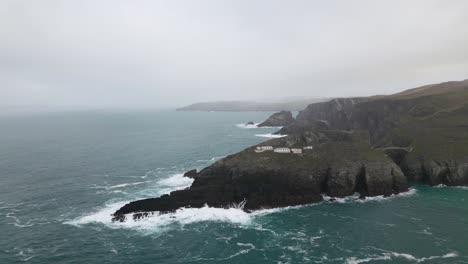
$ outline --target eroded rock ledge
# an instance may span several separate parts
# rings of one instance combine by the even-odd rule
[[[272,140],[264,143],[277,147],[283,146],[299,148],[314,144],[313,150],[306,150],[301,154],[291,154],[275,153],[271,151],[256,153],[254,147],[249,148],[237,154],[224,158],[198,173],[192,171],[187,175],[195,179],[191,187],[187,189],[173,192],[169,195],[165,195],[161,197],[132,202],[119,209],[114,215],[114,221],[125,221],[125,214],[157,211],[161,213],[171,212],[183,207],[201,208],[206,204],[213,207],[228,207],[235,203],[239,203],[245,200],[244,210],[248,211],[258,209],[308,204],[322,201],[322,193],[335,197],[343,197],[351,195],[358,191],[362,196],[389,195],[398,193],[408,190],[407,179],[397,165],[381,151],[369,149],[369,153],[362,154],[360,149],[365,142],[359,140],[359,136],[343,132],[323,131],[325,132],[310,132],[300,136],[291,136],[284,138]],[[146,214],[135,214],[136,219]]]

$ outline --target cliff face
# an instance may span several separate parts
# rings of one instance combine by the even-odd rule
[[[318,129],[351,130],[352,126],[350,118],[355,105],[370,99],[367,98],[338,98],[330,101],[312,104],[306,107],[304,110],[300,111],[295,121],[282,128],[278,133],[281,134],[288,134],[301,133],[304,131]]]
[[[446,159],[442,160],[438,159],[430,159],[423,157],[406,157],[400,165],[405,175],[408,175],[408,180],[412,183],[421,183],[433,186],[441,184],[449,186],[461,186],[468,185],[468,159]]]
[[[322,201],[322,193],[335,197],[343,197],[359,192],[361,196],[388,195],[407,190],[407,184],[406,179],[398,166],[382,152],[377,150],[372,150],[361,134],[352,134],[344,132],[328,131],[321,132],[309,132],[302,134],[269,141],[262,144],[277,147],[289,147],[300,148],[310,145],[315,145],[314,150],[304,150],[302,154],[284,154],[271,151],[256,154],[254,146],[239,153],[225,158],[204,169],[194,176],[194,182],[189,189],[173,192],[169,195],[158,198],[139,201],[128,204],[115,213],[114,220],[123,221],[127,213],[152,211],[167,212],[173,211],[181,207],[201,207],[206,204],[215,207],[228,207],[235,203],[245,202],[244,210],[249,210],[307,204]]]
[[[292,115],[293,114],[289,111],[281,111],[271,115],[267,120],[257,126],[262,127],[279,127],[288,125],[294,122],[295,120]]]
[[[330,128],[338,130],[350,130],[351,128],[350,118],[355,105],[370,100],[367,98],[338,98],[327,102],[312,104],[298,114],[297,119],[298,122],[306,124],[314,120],[323,121],[327,123]]]
[[[190,188],[157,198],[133,202],[124,206],[114,214],[114,220],[123,221],[127,213],[155,211],[169,212],[185,206],[200,207],[207,205],[217,207],[227,207],[234,203],[245,202],[245,210],[306,204],[322,201],[322,192],[333,197],[343,197],[358,192],[362,196],[389,195],[405,191],[410,184],[421,183],[433,185],[444,184],[451,186],[468,185],[468,81],[422,87],[395,95],[366,98],[337,99],[327,102],[310,105],[298,115],[297,119],[279,131],[290,135],[284,138],[271,140],[262,144],[275,147],[302,148],[313,145],[313,149],[303,149],[302,154],[284,154],[268,151],[257,153],[254,146],[223,159],[197,173],[189,173],[195,180]],[[142,214],[136,214],[137,219]]]

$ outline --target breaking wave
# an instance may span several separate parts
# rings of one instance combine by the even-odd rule
[[[382,196],[384,195],[370,197],[366,197],[362,199],[360,199],[360,194],[356,193],[353,195],[341,198],[326,196],[328,195],[322,194],[322,195],[325,202],[334,203],[341,203],[356,202],[360,203],[385,201],[400,197],[407,197],[415,195],[417,193],[417,189],[412,188],[407,191],[408,192],[404,192],[397,194],[393,194],[389,196]]]
[[[124,188],[130,186],[134,186],[144,184],[149,182],[151,181],[144,181],[140,182],[128,183],[113,185],[114,186],[101,187],[107,190],[111,190],[120,188]],[[97,188],[99,187],[94,187]]]
[[[411,262],[418,263],[430,260],[439,259],[443,259],[459,257],[456,252],[451,252],[441,256],[434,256],[418,258],[410,254],[404,253],[400,253],[387,251],[379,255],[372,255],[361,258],[353,257],[347,258],[345,264],[355,264],[364,263],[381,260],[395,261],[397,259],[404,259]]]
[[[453,188],[460,189],[464,189],[468,190],[468,186],[448,186],[444,184],[440,184],[433,187],[436,188]]]
[[[190,178],[186,177],[185,178],[183,173],[179,173],[172,176],[171,177],[160,180],[156,183],[159,188],[161,188],[159,192],[160,194],[161,195],[169,193],[172,191],[183,189],[190,187],[194,180]]]
[[[257,248],[252,244],[250,243],[236,243],[236,245],[242,250],[240,250],[236,253],[231,255],[224,258],[215,258],[217,259],[211,258],[200,258],[196,260],[207,261],[221,261],[231,259],[240,255],[246,254],[253,250]]]
[[[201,208],[180,208],[173,213],[165,214],[160,214],[156,212],[145,218],[138,220],[133,220],[133,215],[127,215],[127,221],[123,222],[112,222],[112,214],[120,208],[131,201],[144,198],[160,196],[169,192],[186,188],[192,184],[193,179],[188,178],[179,173],[157,181],[155,185],[158,189],[146,194],[142,197],[134,197],[130,200],[120,201],[110,201],[103,206],[95,211],[64,223],[80,227],[89,224],[102,224],[113,229],[132,229],[141,231],[145,233],[150,233],[159,232],[193,223],[209,221],[212,222],[224,222],[244,226],[251,225],[253,220],[257,217],[292,209],[300,208],[312,205],[293,206],[281,208],[263,209],[248,213],[243,210],[245,201],[239,204],[234,204],[227,209],[205,206]],[[400,197],[410,196],[416,194],[416,189],[411,189],[407,192],[387,197],[379,196],[360,199],[358,194],[343,198],[335,198],[324,195],[324,202],[331,202],[342,203],[351,202],[359,202],[382,201]]]
[[[128,224],[126,225],[119,225],[111,221],[112,215],[114,212],[126,204],[134,200],[158,196],[169,193],[173,191],[187,188],[193,183],[193,179],[183,176],[183,173],[179,173],[160,180],[156,182],[156,190],[142,191],[140,197],[134,197],[130,200],[120,201],[110,201],[102,207],[91,213],[77,218],[73,220],[64,221],[65,224],[69,224],[77,226],[94,223],[107,225],[112,228],[127,227],[133,228],[138,227],[138,223],[143,221],[134,222],[136,221],[128,221],[120,224]],[[134,184],[123,184],[117,185],[121,188],[127,187],[136,185]],[[140,225],[142,229],[146,226]],[[110,187],[116,187],[115,185]],[[166,221],[162,221],[163,224]]]
[[[280,138],[288,136],[286,135],[274,134],[268,133],[270,134],[256,134],[255,136],[259,137],[272,138]]]
[[[193,223],[206,221],[225,222],[243,225],[247,225],[251,222],[252,216],[247,213],[240,208],[232,208],[226,209],[218,208],[214,208],[206,206],[201,208],[180,208],[175,213],[163,214],[154,213],[154,215],[138,220],[132,220],[132,215],[127,216],[128,221],[122,222],[112,222],[111,216],[114,212],[127,203],[128,202],[119,202],[110,204],[93,213],[65,223],[77,226],[89,224],[103,224],[110,228],[117,229],[134,229],[148,233],[163,231],[175,226],[181,226]]]
[[[262,209],[247,213],[243,209],[246,200],[238,204],[234,204],[229,208],[220,208],[210,207],[206,205],[201,208],[180,208],[173,213],[161,214],[157,212],[152,213],[147,217],[137,220],[133,220],[133,214],[126,215],[127,220],[124,222],[113,222],[111,219],[113,213],[130,201],[123,202],[111,203],[95,212],[64,223],[80,227],[89,224],[103,224],[112,229],[131,229],[140,231],[146,234],[161,232],[173,229],[174,228],[198,222],[223,222],[243,226],[250,226],[255,227],[253,220],[257,217],[293,209],[297,209],[312,205],[306,205],[292,206],[280,208]]]
[[[173,213],[165,214],[160,214],[156,212],[145,218],[138,220],[133,220],[133,214],[127,215],[127,221],[123,222],[111,222],[112,214],[130,201],[122,201],[107,204],[93,213],[92,213],[64,223],[76,226],[80,226],[88,224],[103,224],[110,228],[117,229],[132,229],[141,231],[145,233],[151,233],[164,231],[179,226],[200,222],[223,222],[245,226],[251,225],[253,220],[257,217],[292,209],[296,209],[316,205],[316,204],[257,210],[250,213],[244,212],[243,207],[245,201],[239,204],[233,204],[229,209],[210,207],[206,205],[201,208],[180,208]],[[331,202],[342,203],[351,202],[357,202],[362,203],[374,201],[384,201],[399,197],[406,197],[416,194],[416,189],[411,189],[407,192],[387,197],[379,196],[360,199],[358,194],[343,198],[335,198],[324,195],[324,202]],[[173,176],[159,181],[158,183],[167,186],[172,186],[172,190],[184,188],[190,185],[192,180],[181,175],[183,174],[177,174]],[[351,263],[362,263],[360,262],[348,262]]]
[[[252,124],[236,124],[236,127],[244,129],[276,129],[280,129],[283,127],[281,126],[263,126],[259,127],[259,124],[261,123],[256,123]]]
[[[261,123],[256,123],[252,124],[237,124],[236,127],[244,129],[251,129],[260,128],[257,126]]]

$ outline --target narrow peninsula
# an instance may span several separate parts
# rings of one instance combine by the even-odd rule
[[[424,86],[393,95],[353,98],[341,98],[310,104],[293,119],[289,119],[277,133],[288,136],[271,140],[249,148],[220,160],[199,172],[191,171],[186,175],[194,179],[192,186],[160,197],[136,201],[127,204],[113,214],[113,221],[125,221],[129,213],[137,220],[150,212],[167,213],[185,207],[201,208],[205,205],[226,208],[235,203],[243,203],[246,211],[267,208],[301,205],[321,202],[324,194],[333,197],[343,197],[358,193],[361,197],[396,194],[407,191],[410,186],[416,184],[459,186],[468,185],[468,80]]]

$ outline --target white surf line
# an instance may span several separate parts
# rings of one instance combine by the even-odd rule
[[[284,127],[280,126],[263,126],[259,127],[260,123],[256,123],[252,124],[236,124],[236,127],[244,129],[280,129]]]
[[[111,220],[112,214],[126,204],[138,198],[132,198],[132,200],[128,200],[116,202],[108,202],[102,207],[98,209],[94,212],[84,215],[73,220],[69,220],[64,222],[65,224],[69,224],[77,226],[94,223],[99,223],[107,225],[111,225],[113,224]],[[187,188],[193,183],[193,179],[183,176],[183,173],[177,173],[156,182],[159,186],[159,195],[167,194],[173,191]],[[119,187],[125,187],[124,184],[120,184]],[[146,197],[141,197],[141,199],[148,198]]]
[[[432,187],[437,188],[449,188],[460,189],[464,189],[468,190],[468,186],[448,186],[444,184],[440,184]]]
[[[236,127],[244,129],[252,129],[261,128],[257,126],[261,123],[255,123],[253,124],[236,124]]]
[[[111,222],[112,214],[130,201],[122,201],[118,202],[109,203],[96,211],[64,223],[79,226],[90,224],[103,224],[110,228],[118,228],[139,230],[145,233],[150,233],[162,231],[174,225],[185,225],[198,222],[210,221],[213,222],[225,222],[243,226],[249,226],[256,217],[284,211],[292,209],[296,209],[308,206],[316,206],[324,203],[319,203],[286,207],[256,210],[250,213],[245,212],[243,208],[244,202],[227,209],[205,206],[201,208],[181,208],[172,213],[161,215],[157,212],[152,213],[147,217],[135,221],[132,214],[127,215],[127,222]],[[172,191],[189,187],[192,183],[193,179],[184,177],[182,173],[178,173],[166,178],[160,180],[156,183],[160,186],[161,195]],[[365,199],[359,199],[359,194],[343,198],[337,198],[329,197],[324,195],[324,202],[332,202],[332,198],[337,203],[355,202],[386,201],[398,197],[406,197],[416,194],[416,189],[410,189],[408,192],[388,197],[379,196],[375,197],[368,197]]]
[[[133,214],[126,215],[127,221],[123,222],[111,222],[111,215],[129,201],[114,203],[109,204],[95,212],[65,223],[70,225],[80,226],[93,223],[98,224],[103,224],[112,229],[132,229],[141,231],[145,234],[164,231],[173,226],[182,226],[194,223],[210,221],[211,222],[222,222],[234,224],[247,227],[250,226],[255,218],[271,214],[288,210],[320,205],[321,203],[266,209],[255,210],[250,213],[245,212],[242,207],[243,204],[235,205],[228,209],[205,206],[201,208],[180,208],[173,213],[161,214],[157,212],[149,213],[149,216],[138,220],[133,220]],[[384,201],[399,197],[407,197],[417,192],[412,188],[409,192],[403,195],[396,195],[389,197],[369,197],[372,199],[360,200],[353,196],[339,199],[343,202],[355,202]],[[178,174],[160,181],[170,185],[177,186],[177,188],[184,186],[183,183],[189,186],[189,181],[184,180],[179,182],[177,178],[181,177],[186,178]],[[325,203],[331,199],[326,197]]]
[[[288,136],[286,135],[274,134],[268,133],[270,134],[256,134],[255,136],[259,137],[270,138],[282,138]]]
[[[369,248],[383,252],[381,255],[369,254],[368,256],[364,256],[364,258],[353,257],[347,258],[345,263],[352,264],[356,264],[368,262],[376,260],[393,260],[398,258],[402,258],[408,261],[419,263],[424,262],[429,260],[453,258],[458,257],[458,252],[450,252],[446,254],[437,256],[422,257],[418,258],[408,253],[400,253],[369,246]]]
[[[381,195],[377,196],[370,196],[363,198],[365,199],[360,199],[360,194],[356,193],[353,195],[341,198],[327,196],[326,194],[322,194],[322,196],[324,200],[324,202],[333,203],[341,203],[356,202],[360,203],[373,202],[379,202],[391,200],[397,198],[409,197],[414,195],[418,192],[415,188],[411,188],[406,192],[399,193],[397,194],[393,194],[389,196],[385,196]]]

